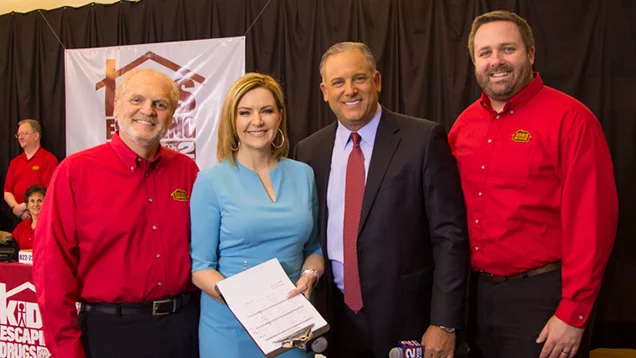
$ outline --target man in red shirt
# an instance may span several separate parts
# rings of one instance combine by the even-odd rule
[[[555,357],[586,356],[590,341],[582,341],[584,329],[589,321],[616,233],[618,203],[611,158],[600,124],[592,112],[574,98],[544,85],[539,74],[532,71],[535,50],[532,32],[527,22],[516,14],[505,11],[495,11],[479,16],[474,20],[468,42],[477,80],[483,90],[482,96],[459,116],[448,137],[459,167],[467,209],[472,268],[476,273],[475,315],[476,327],[475,350],[486,357]]]
[[[179,89],[169,77],[150,69],[137,69],[126,74],[116,89],[114,113],[119,129],[110,142],[70,156],[63,161],[54,173],[35,234],[33,273],[47,346],[54,356],[66,358],[157,357],[198,357],[198,300],[190,279],[189,236],[190,229],[189,198],[198,170],[196,163],[186,156],[159,144],[171,124],[173,114],[178,105]],[[81,302],[79,317],[75,302]]]
[[[27,208],[27,204],[23,201],[26,190],[33,185],[41,185],[47,188],[54,170],[58,164],[57,158],[45,149],[41,147],[40,143],[42,130],[38,121],[31,119],[24,119],[18,123],[18,130],[15,136],[18,140],[24,152],[16,157],[10,163],[4,186],[4,200],[11,209],[14,215],[21,220],[27,219],[29,215]]]

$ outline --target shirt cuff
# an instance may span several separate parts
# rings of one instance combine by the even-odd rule
[[[584,328],[587,324],[592,308],[593,304],[578,303],[570,300],[562,299],[558,306],[556,310],[555,316],[567,324],[579,328]]]

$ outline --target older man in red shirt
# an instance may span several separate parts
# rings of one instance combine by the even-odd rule
[[[160,145],[160,140],[169,128],[178,103],[179,90],[170,78],[154,70],[142,69],[127,73],[117,87],[114,112],[119,129],[110,142],[70,156],[63,161],[54,174],[35,234],[33,272],[46,342],[54,356],[66,358],[157,357],[198,357],[198,301],[190,277],[189,238],[190,233],[189,198],[198,170],[196,163],[186,156]],[[75,302],[82,302],[78,317]]]
[[[469,38],[469,50],[474,63],[477,80],[483,90],[482,96],[459,116],[448,137],[459,166],[467,209],[472,269],[477,272],[475,303],[477,328],[475,345],[476,351],[486,357],[574,357],[581,346],[579,357],[588,355],[589,341],[581,343],[584,330],[589,321],[616,233],[618,203],[611,158],[600,124],[592,112],[574,98],[544,85],[539,74],[532,71],[535,50],[532,32],[527,22],[516,14],[505,11],[495,11],[479,16],[474,20]]]
[[[54,170],[59,163],[56,157],[40,145],[42,129],[39,122],[33,119],[24,119],[18,123],[18,130],[15,136],[24,152],[13,159],[10,163],[4,186],[4,200],[11,209],[15,216],[23,220],[29,218],[29,213],[27,209],[27,205],[24,201],[24,196],[27,189],[34,185],[41,185],[46,188],[49,184]]]

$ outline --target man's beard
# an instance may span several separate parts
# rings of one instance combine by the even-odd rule
[[[525,63],[517,73],[511,65],[501,65],[495,69],[489,70],[486,74],[476,73],[476,79],[482,89],[486,94],[490,98],[497,101],[507,101],[528,85],[532,79],[532,65],[529,63]],[[503,88],[499,85],[492,82],[490,75],[497,72],[511,72],[512,77],[504,86]]]

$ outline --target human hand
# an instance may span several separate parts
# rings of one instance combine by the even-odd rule
[[[22,203],[20,204],[16,204],[12,209],[13,214],[17,217],[22,219],[22,215],[26,212],[28,215],[27,207],[26,203]]]
[[[562,358],[575,356],[579,348],[584,330],[583,328],[578,328],[567,324],[555,316],[553,315],[544,327],[536,341],[538,344],[545,343],[540,355],[540,358],[555,358],[559,357]]]
[[[309,299],[312,291],[316,284],[318,279],[317,275],[310,273],[303,273],[300,277],[296,283],[296,288],[290,291],[287,295],[288,299],[289,298],[293,297],[301,293],[307,298]]]
[[[421,344],[422,344],[424,351],[424,358],[454,358],[454,353],[456,341],[456,337],[455,333],[450,333],[443,330],[437,326],[431,325],[423,335]]]

